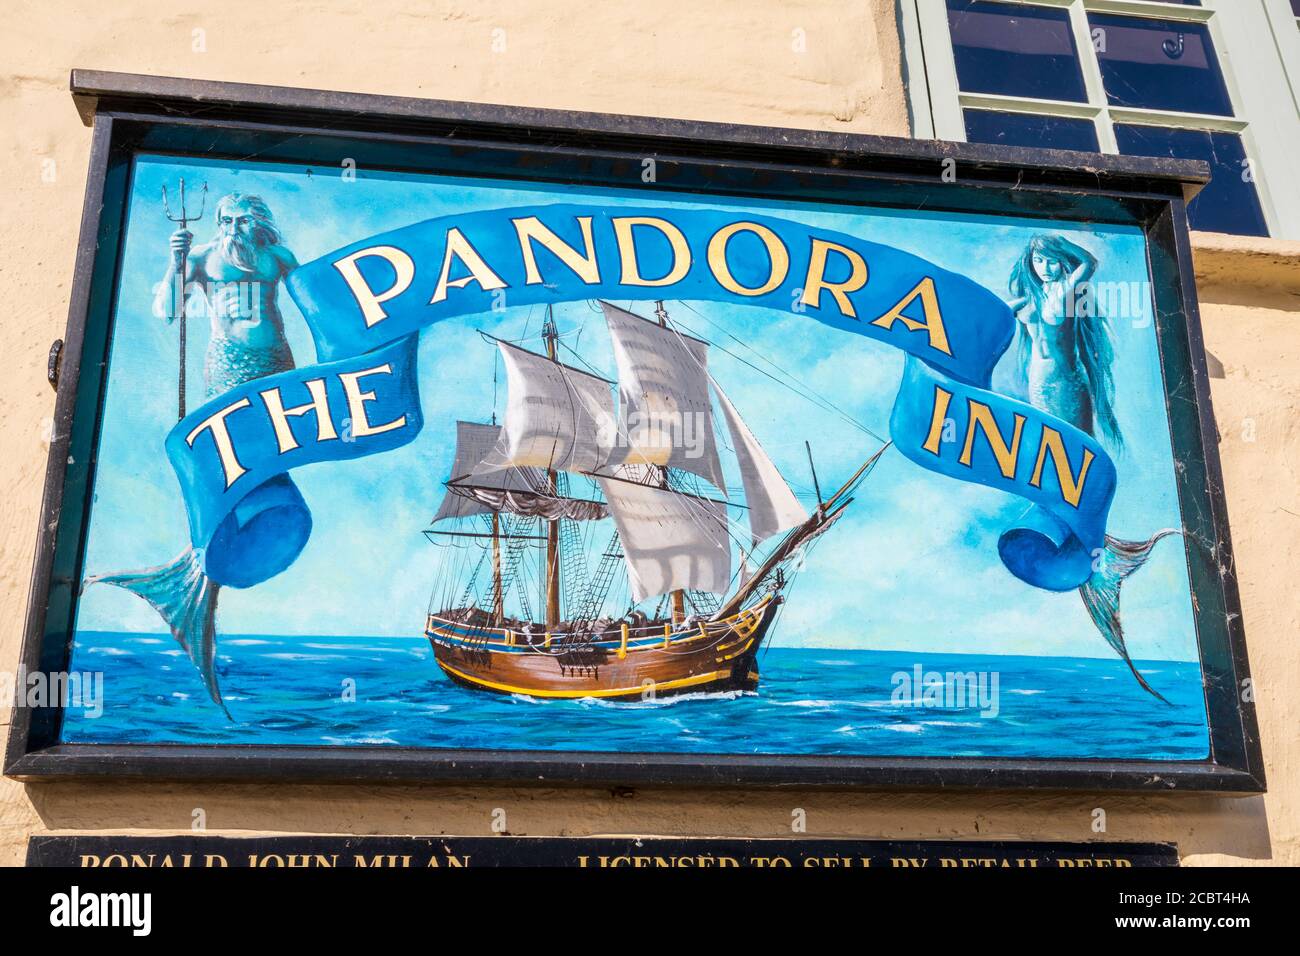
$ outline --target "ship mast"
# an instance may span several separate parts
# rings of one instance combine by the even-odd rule
[[[685,597],[683,589],[676,589],[671,592],[671,616],[673,625],[681,623],[685,618]],[[668,314],[664,305],[664,300],[655,300],[655,313],[660,327],[667,328]],[[661,470],[661,488],[669,489],[669,473],[666,465]]]
[[[715,413],[725,422],[744,492],[749,541],[741,546],[740,587],[710,617],[734,614],[803,542],[816,538],[840,516],[854,488],[881,455],[879,451],[836,493],[824,498],[816,470],[812,471],[818,509],[811,517],[706,366],[708,341],[681,332],[671,323],[663,300],[656,300],[654,318],[646,318],[603,301],[599,303],[609,330],[618,381],[560,362],[554,308],[548,305],[541,330],[546,350],[534,352],[493,336],[507,372],[511,397],[503,425],[467,422],[458,420],[452,476],[433,522],[487,516],[489,534],[429,529],[425,534],[490,539],[491,554],[480,552],[461,606],[472,597],[499,628],[505,623],[504,592],[518,582],[519,538],[545,543],[546,575],[538,575],[547,633],[552,633],[562,624],[561,576],[575,593],[586,582],[579,618],[591,619],[607,599],[617,564],[605,559],[621,559],[633,604],[658,596],[669,597],[674,625],[686,618],[687,592],[726,595],[734,584],[727,501],[689,493],[677,478],[678,472],[694,474],[720,488],[727,488],[714,437]],[[605,553],[594,577],[588,577],[584,554],[564,554],[575,562],[567,575],[561,565],[561,532],[568,539],[570,528],[559,521],[589,522],[607,518],[615,522],[616,553]],[[684,413],[704,422],[699,449],[663,441]],[[603,500],[570,497],[559,478],[562,471],[587,476],[599,486]],[[545,533],[519,535],[504,515],[546,521]],[[747,566],[760,542],[789,531],[751,574]],[[472,594],[475,575],[490,560],[491,595]],[[524,619],[537,620],[520,590]],[[628,432],[612,441],[620,417]],[[567,547],[586,549],[579,534]],[[617,454],[624,436],[630,451]]]
[[[500,512],[494,509],[491,513],[491,531],[493,590],[493,604],[492,617],[494,626],[500,627],[504,620],[504,590],[503,586],[500,538]],[[494,386],[493,407],[491,425],[497,425],[496,406],[496,371],[494,366]]]
[[[493,574],[493,605],[492,616],[494,626],[501,627],[504,617],[504,604],[500,539],[500,516],[498,511],[492,511],[491,517],[492,570]]]
[[[559,519],[547,521],[546,542],[546,626],[548,630],[554,629],[560,621]],[[548,358],[552,361],[558,361],[557,350],[558,335],[554,321],[552,306],[548,305],[542,332]],[[558,494],[557,471],[553,468],[548,468],[546,472],[548,486],[554,494]]]

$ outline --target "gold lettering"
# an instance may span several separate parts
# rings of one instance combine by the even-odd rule
[[[621,270],[620,284],[650,287],[671,285],[683,279],[689,271],[691,263],[691,253],[685,237],[677,226],[666,220],[655,217],[614,217],[612,221],[620,254]],[[673,266],[664,277],[657,279],[646,279],[641,276],[636,256],[633,229],[638,226],[656,229],[669,241],[673,255]]]
[[[1035,467],[1030,482],[1031,487],[1041,488],[1042,473],[1046,455],[1050,450],[1063,499],[1074,507],[1078,507],[1089,468],[1095,456],[1089,449],[1084,448],[1083,460],[1077,478],[1072,474],[1068,457],[1061,434],[1045,424]]]
[[[592,231],[592,216],[575,217],[582,231],[585,255],[568,245],[535,216],[512,220],[519,239],[526,271],[526,285],[539,284],[543,282],[537,263],[532,243],[536,241],[555,256],[587,284],[599,284],[600,278]]]
[[[446,299],[448,287],[462,288],[473,282],[478,282],[484,291],[507,287],[506,283],[494,272],[489,268],[477,251],[457,227],[451,227],[447,233],[444,257],[438,282],[429,304],[436,304]],[[454,258],[459,258],[470,271],[470,275],[454,280],[448,279]]]
[[[288,417],[304,415],[314,411],[317,419],[317,441],[322,442],[338,438],[329,410],[325,381],[321,379],[314,379],[304,382],[312,397],[311,402],[288,409],[284,408],[279,388],[271,389],[259,393],[266,407],[276,433],[280,454],[300,447],[288,423]]]
[[[996,458],[1003,477],[1010,479],[1014,478],[1019,448],[1025,416],[1015,412],[1013,436],[1009,448],[1005,441],[989,406],[967,398],[969,418],[965,444],[958,461],[963,465],[971,467],[973,445],[977,428],[983,432],[987,443]]]
[[[953,394],[936,385],[935,390],[935,397],[930,428],[927,438],[922,447],[927,451],[937,456],[940,454],[940,444],[947,413]]]
[[[814,308],[820,308],[821,291],[825,290],[831,292],[842,314],[855,319],[857,314],[848,294],[862,289],[868,279],[868,267],[862,256],[854,250],[845,246],[814,237],[801,302]],[[851,268],[850,276],[842,282],[836,283],[826,282],[825,276],[828,254],[832,251],[838,252],[849,261]]]
[[[780,286],[785,279],[789,268],[789,254],[782,242],[770,228],[751,222],[737,222],[723,227],[710,239],[707,252],[709,266],[717,282],[730,292],[745,296],[757,296],[765,294]],[[762,285],[754,288],[745,287],[736,281],[731,272],[726,257],[726,249],[731,238],[740,231],[751,232],[759,237],[765,245],[770,263],[769,277]]]
[[[225,486],[227,490],[246,471],[236,456],[232,441],[226,425],[225,419],[236,411],[251,406],[247,397],[240,400],[219,410],[201,422],[186,436],[186,444],[192,448],[195,440],[203,431],[210,430],[218,453],[225,477]]]
[[[901,321],[908,330],[915,331],[927,330],[929,337],[929,344],[933,349],[952,355],[946,333],[933,280],[929,277],[924,277],[901,301],[885,314],[874,320],[871,324],[888,329],[897,321]],[[903,310],[919,296],[921,300],[925,317],[924,322],[915,320],[903,314]]]
[[[374,246],[351,254],[333,263],[334,267],[340,272],[361,309],[366,326],[371,327],[388,316],[380,305],[407,290],[414,276],[415,268],[411,257],[401,249],[391,246]],[[384,258],[395,269],[394,283],[385,291],[377,294],[368,286],[357,265],[358,260],[369,257]]]
[[[391,374],[391,365],[386,364],[355,372],[343,372],[339,374],[348,403],[349,412],[352,419],[352,435],[357,438],[379,434],[404,427],[406,423],[405,414],[393,421],[379,425],[374,425],[369,422],[365,406],[367,402],[374,401],[376,397],[374,392],[361,392],[360,379],[375,374]]]

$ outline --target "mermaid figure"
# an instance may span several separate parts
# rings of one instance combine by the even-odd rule
[[[1090,286],[1099,261],[1087,250],[1061,236],[1035,235],[1012,270],[1009,283],[1012,310],[1017,320],[1016,367],[1024,397],[1030,404],[1098,438],[1118,454],[1123,452],[1123,439],[1114,411],[1113,350],[1108,322],[1094,307]],[[1106,536],[1102,552],[1094,557],[1094,574],[1078,589],[1086,609],[1102,636],[1124,660],[1143,689],[1166,702],[1137,671],[1127,650],[1119,613],[1120,589],[1124,580],[1144,564],[1157,541],[1177,531],[1166,528],[1142,543]]]
[[[182,294],[210,317],[210,335],[203,367],[208,400],[248,381],[295,368],[277,302],[278,284],[298,263],[285,244],[268,205],[258,196],[233,193],[222,198],[215,209],[216,231],[211,240],[191,249],[192,234],[183,228],[172,234],[169,268],[156,289],[153,312],[170,324],[179,314],[177,259],[187,262]],[[216,638],[215,615],[221,584],[209,577],[202,550],[188,548],[167,565],[137,571],[99,575],[88,578],[85,584],[106,583],[123,587],[143,597],[157,610],[200,673],[210,697],[230,717],[221,695],[215,664]],[[283,475],[241,502],[232,519],[244,526],[274,505],[274,499],[298,494]]]
[[[1113,355],[1107,318],[1089,307],[1093,300],[1088,290],[1098,264],[1091,252],[1059,236],[1035,235],[1012,271],[1009,287],[1013,298],[1011,305],[1017,319],[1017,366],[1023,377],[1028,402],[1103,440],[1119,453],[1124,447],[1114,412]]]

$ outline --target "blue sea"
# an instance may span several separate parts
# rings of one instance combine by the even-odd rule
[[[208,700],[196,671],[169,635],[79,632],[70,669],[103,673],[102,714],[69,706],[62,739],[80,743],[280,744],[635,752],[1168,759],[1201,759],[1209,752],[1199,666],[1191,662],[1139,662],[1144,677],[1172,702],[1168,706],[1142,691],[1119,659],[1046,658],[873,651],[768,648],[760,658],[762,681],[756,694],[700,694],[645,702],[561,701],[494,695],[454,686],[438,669],[426,640],[407,638],[224,636],[218,652],[221,682],[233,722]],[[964,702],[941,697],[927,706],[922,689],[912,686],[918,664],[924,672],[983,672],[989,694],[997,675],[997,697]]]

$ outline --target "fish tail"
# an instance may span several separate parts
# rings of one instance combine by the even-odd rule
[[[1127,650],[1119,609],[1120,593],[1123,581],[1144,565],[1154,547],[1162,538],[1179,533],[1176,529],[1164,529],[1144,541],[1128,541],[1106,535],[1099,567],[1078,590],[1091,619],[1105,640],[1125,662],[1142,688],[1166,704],[1171,703],[1152,687],[1137,670]]]
[[[87,578],[84,586],[100,583],[121,587],[145,599],[160,615],[199,673],[212,701],[220,707],[228,719],[233,719],[222,698],[215,666],[216,642],[215,617],[220,585],[209,578],[203,570],[201,553],[189,548],[168,564],[140,571],[98,575]]]

